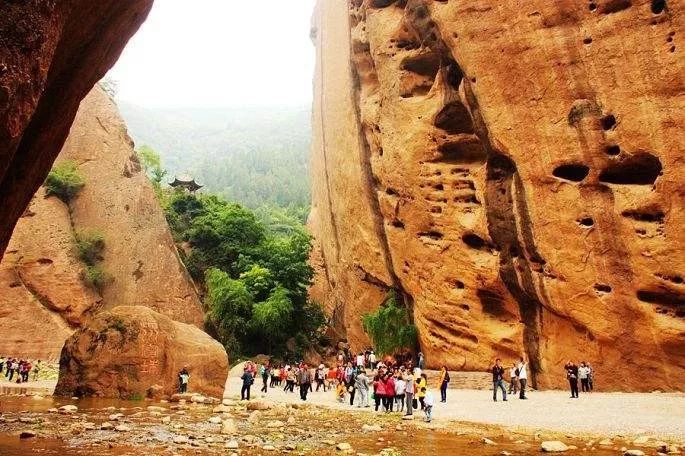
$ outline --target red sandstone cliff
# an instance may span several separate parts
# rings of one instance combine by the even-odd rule
[[[317,278],[311,294],[327,305],[339,330],[358,348],[368,342],[360,327],[360,314],[376,308],[389,288],[398,290],[412,311],[428,366],[468,370],[485,369],[495,357],[512,358],[525,353],[539,387],[561,386],[565,381],[562,365],[568,359],[591,361],[597,372],[598,384],[607,389],[683,389],[678,379],[685,375],[685,238],[679,229],[685,223],[683,173],[683,61],[680,52],[683,10],[678,2],[601,0],[594,2],[528,0],[523,2],[354,0],[349,2],[319,2],[314,25],[318,53],[312,162],[314,188],[311,227],[317,239]]]
[[[73,329],[82,326],[94,312],[120,305],[130,306],[137,305],[146,306],[175,320],[202,327],[203,319],[201,304],[193,284],[179,259],[162,210],[157,201],[152,187],[135,157],[132,142],[113,101],[97,86],[83,102],[58,161],[69,159],[76,162],[85,179],[85,185],[68,207],[55,197],[46,198],[43,189],[38,192],[17,226],[4,259],[0,263],[0,325],[9,329],[0,341],[0,353],[41,358],[57,358],[64,342]],[[81,277],[84,266],[76,256],[74,237],[76,230],[96,230],[104,235],[105,249],[101,266],[113,279],[100,293],[85,285]]]
[[[0,17],[0,206],[2,213],[0,220],[0,260],[11,235],[15,224],[44,180],[61,148],[82,99],[114,63],[129,39],[145,19],[152,4],[152,0],[69,0],[51,1],[29,0],[18,2],[3,2]]]

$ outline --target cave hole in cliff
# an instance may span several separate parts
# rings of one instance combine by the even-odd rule
[[[647,152],[637,154],[627,158],[621,162],[610,165],[601,172],[598,180],[602,183],[622,185],[653,185],[663,170],[660,160],[655,156]]]
[[[434,79],[435,78],[440,67],[440,60],[438,54],[433,52],[425,52],[414,56],[408,57],[403,60],[400,66],[401,70],[407,71],[416,74]]]
[[[396,2],[398,0],[371,0],[371,6],[375,8],[384,8],[390,6]]]
[[[631,0],[609,0],[601,6],[600,11],[603,14],[611,14],[625,10],[632,6]]]
[[[433,206],[430,208],[430,212],[436,214],[441,214],[443,211],[441,207],[439,206]]]
[[[553,171],[553,176],[562,179],[569,181],[576,182],[581,182],[588,176],[589,172],[589,167],[585,165],[574,163],[557,166]]]
[[[590,217],[584,217],[578,220],[578,224],[583,227],[590,227],[594,226],[594,220]]]
[[[651,3],[651,12],[654,14],[660,14],[665,10],[666,6],[666,0],[652,0]]]
[[[438,152],[442,155],[442,161],[453,163],[467,164],[482,163],[486,161],[486,153],[482,145],[479,141],[455,141],[441,144],[438,148]]]
[[[592,2],[588,5],[588,9],[591,11],[595,11],[597,8],[597,4],[593,2]]]
[[[612,287],[608,285],[598,283],[594,285],[594,289],[599,293],[605,294],[607,293],[611,293],[612,289]]]
[[[403,229],[405,228],[405,224],[400,220],[398,219],[394,219],[391,223],[392,226],[399,229]]]
[[[434,240],[439,240],[443,239],[444,235],[443,234],[439,232],[434,230],[429,230],[431,231],[423,231],[418,233],[419,238],[428,238]]]
[[[621,151],[620,146],[616,145],[610,145],[606,147],[605,152],[607,155],[614,156],[619,155]]]
[[[633,219],[637,221],[652,223],[662,223],[664,219],[665,215],[663,211],[656,207],[647,207],[647,208],[624,210],[621,214],[624,217]]]
[[[465,284],[463,282],[459,280],[455,280],[453,283],[453,286],[455,289],[462,290],[465,288]]]
[[[385,191],[386,194],[392,196],[397,196],[398,194],[398,192],[394,189],[390,187],[387,187]]]
[[[652,304],[662,305],[672,307],[676,307],[685,306],[685,295],[676,292],[671,290],[637,290],[637,297],[640,301]]]
[[[479,250],[489,249],[490,245],[486,240],[474,233],[467,233],[462,236],[462,241],[469,247],[474,249]]]
[[[434,125],[438,128],[452,134],[470,134],[474,133],[473,123],[468,109],[459,101],[455,101],[448,104],[442,108],[435,118]]]
[[[461,68],[455,61],[450,59],[445,67],[445,79],[448,85],[454,89],[458,91],[464,76],[463,70]]]
[[[601,125],[603,130],[607,131],[612,129],[615,127],[616,123],[616,119],[614,115],[610,114],[609,115],[603,116],[600,120]]]
[[[438,183],[438,184],[433,185],[433,188],[437,191],[443,191],[444,189],[444,185],[442,183]]]
[[[655,273],[654,276],[660,279],[670,282],[674,284],[679,285],[683,284],[685,281],[682,276],[678,275],[669,275],[665,274]]]
[[[510,314],[505,307],[505,302],[504,298],[498,291],[486,289],[478,289],[476,293],[484,312],[497,317],[505,316]]]
[[[587,45],[591,44],[593,40],[592,39],[591,37],[587,37],[583,39],[583,43]]]

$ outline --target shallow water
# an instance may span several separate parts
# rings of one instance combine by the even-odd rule
[[[262,438],[282,450],[289,443],[296,449],[293,453],[324,455],[336,454],[335,448],[325,441],[329,439],[350,443],[355,452],[375,454],[388,447],[398,450],[391,455],[458,455],[493,456],[505,451],[515,455],[538,453],[540,443],[530,436],[514,435],[498,428],[478,431],[468,425],[449,424],[447,429],[425,429],[418,423],[408,425],[396,416],[376,416],[371,418],[379,420],[384,430],[380,432],[361,433],[361,426],[370,420],[369,415],[316,408],[304,410],[284,409],[265,413],[261,425],[248,425],[245,409],[231,413],[239,428],[239,435],[235,437],[220,436],[218,425],[211,425],[206,420],[213,415],[211,406],[190,406],[183,412],[167,410],[174,423],[182,423],[185,435],[193,436],[194,447],[172,443],[173,436],[179,432],[145,410],[148,405],[157,405],[169,408],[173,404],[96,399],[69,400],[64,399],[0,398],[0,411],[9,422],[0,422],[0,456],[52,455],[79,456],[105,453],[113,456],[163,454],[230,454],[230,450],[224,448],[224,441],[234,438],[238,441],[247,434]],[[100,430],[74,431],[73,427],[86,422],[103,423],[113,413],[125,414],[124,420],[134,428],[133,432],[120,433]],[[47,413],[48,408],[74,403],[79,409],[76,415],[61,415]],[[273,418],[286,421],[289,417],[296,417],[295,422],[275,431],[264,424]],[[281,454],[279,450],[269,452],[241,443],[242,454]],[[37,433],[39,437],[21,440],[18,435],[23,429],[30,429]],[[565,454],[581,453],[586,441],[563,440],[568,444],[575,444],[580,448]],[[596,448],[591,454],[603,456],[616,454],[616,450]],[[498,445],[486,445],[481,441],[484,435],[495,441]],[[19,418],[38,421],[34,423],[20,423]],[[204,443],[207,437],[217,438],[218,442]],[[396,425],[402,426],[402,430],[395,430]],[[517,444],[514,440],[524,440]]]

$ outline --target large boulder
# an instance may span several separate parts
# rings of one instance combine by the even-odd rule
[[[59,380],[56,389],[56,395],[130,398],[146,396],[149,389],[154,386],[156,391],[169,396],[177,391],[177,373],[186,366],[191,376],[188,390],[221,398],[228,371],[228,361],[224,348],[216,341],[194,326],[174,321],[146,307],[138,306],[121,306],[100,313],[67,340],[61,354]]]

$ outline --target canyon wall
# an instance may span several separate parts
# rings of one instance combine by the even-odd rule
[[[680,379],[685,373],[685,237],[679,229],[685,221],[683,113],[682,5],[675,2],[635,0],[557,1],[353,0],[349,2],[320,2],[314,15],[313,36],[317,48],[312,165],[314,189],[310,225],[317,240],[313,256],[317,274],[311,297],[326,304],[338,334],[358,349],[369,343],[360,326],[360,315],[377,308],[392,288],[411,311],[429,367],[484,371],[497,356],[508,362],[522,355],[528,358],[534,386],[543,388],[564,386],[563,364],[569,359],[593,363],[599,388],[631,390],[682,390]]]
[[[0,5],[0,124],[0,206],[2,213],[0,220],[0,260],[3,255],[17,221],[44,180],[61,148],[82,99],[115,62],[129,39],[145,19],[152,4],[152,0],[34,0],[18,1],[1,0]]]
[[[117,306],[145,306],[172,319],[201,328],[204,322],[201,303],[193,284],[179,258],[162,210],[134,152],[133,144],[114,103],[100,87],[96,87],[83,101],[57,163],[67,160],[75,162],[85,179],[85,185],[68,206],[55,196],[46,197],[44,188],[40,189],[18,223],[4,258],[0,263],[0,325],[8,329],[0,342],[0,353],[16,356],[57,359],[64,342],[74,329],[83,326],[94,313]],[[99,266],[110,276],[110,282],[99,291],[85,284],[83,277],[85,266],[77,257],[74,235],[80,231],[96,231],[103,236],[105,247]]]

